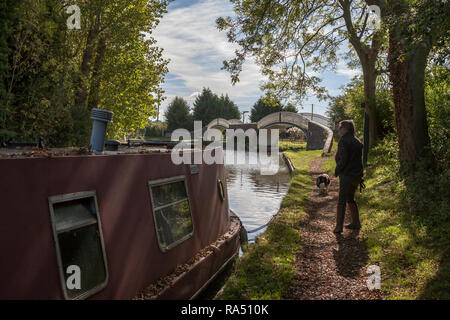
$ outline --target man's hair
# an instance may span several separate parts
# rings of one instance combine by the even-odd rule
[[[352,120],[343,120],[339,122],[339,126],[341,126],[345,128],[353,135],[355,135],[355,128],[354,121]]]

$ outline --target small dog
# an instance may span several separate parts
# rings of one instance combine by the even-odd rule
[[[330,184],[330,179],[328,175],[324,173],[320,175],[319,175],[316,180],[316,184],[319,189],[319,194],[322,195],[328,195],[328,188]]]

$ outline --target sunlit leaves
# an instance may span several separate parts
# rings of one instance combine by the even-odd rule
[[[217,19],[216,23],[219,30],[227,31],[227,37],[230,42],[238,44],[240,48],[234,58],[224,62],[223,68],[231,73],[232,84],[237,83],[245,59],[249,56],[253,57],[267,80],[261,87],[268,95],[280,99],[291,99],[302,100],[307,93],[314,93],[319,99],[327,97],[325,88],[320,85],[320,79],[312,74],[327,69],[334,69],[339,58],[347,59],[348,55],[339,57],[340,44],[351,36],[346,32],[348,27],[345,22],[343,12],[347,10],[351,19],[354,23],[351,27],[358,45],[370,48],[372,35],[366,28],[367,7],[365,1],[299,0],[266,0],[262,1],[252,0],[233,0],[236,18],[224,17]]]
[[[0,68],[4,77],[1,83],[6,85],[6,91],[0,89],[0,127],[11,136],[14,131],[20,140],[31,141],[42,135],[48,145],[87,144],[91,123],[89,116],[90,110],[93,106],[114,111],[114,119],[108,130],[109,137],[121,137],[137,128],[143,128],[155,111],[163,96],[163,92],[160,86],[164,79],[168,61],[163,58],[161,49],[156,46],[156,41],[149,35],[166,11],[167,0],[118,0],[114,1],[104,0],[90,1],[74,0],[69,3],[80,6],[81,15],[81,30],[68,30],[66,24],[67,15],[65,9],[67,2],[56,0],[23,0],[8,7],[9,12],[15,12],[12,7],[19,7],[15,16],[11,14],[13,25],[7,27],[12,29],[2,35],[10,35],[6,43],[8,50],[4,51],[5,43],[0,43]],[[2,52],[8,52],[8,65],[4,67]]]

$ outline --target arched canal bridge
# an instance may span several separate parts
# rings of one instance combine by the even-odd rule
[[[286,129],[292,127],[296,127],[303,131],[307,139],[307,150],[315,150],[322,149],[324,154],[331,152],[333,133],[331,129],[323,124],[328,119],[320,115],[321,123],[312,120],[306,115],[290,112],[276,112],[266,116],[256,123],[244,123],[237,119],[226,120],[222,118],[218,118],[211,121],[204,129],[215,128],[222,131],[228,129],[242,129],[245,131],[249,129],[254,129],[257,131],[261,129]]]

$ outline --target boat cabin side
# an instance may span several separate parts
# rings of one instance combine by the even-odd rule
[[[65,156],[61,157],[7,158],[0,159],[1,178],[0,183],[1,208],[0,239],[0,299],[131,299],[138,292],[168,274],[226,233],[231,228],[223,164],[176,165],[172,163],[169,152],[163,153]],[[236,243],[220,256],[224,261],[237,252]],[[194,278],[192,291],[204,285]]]

